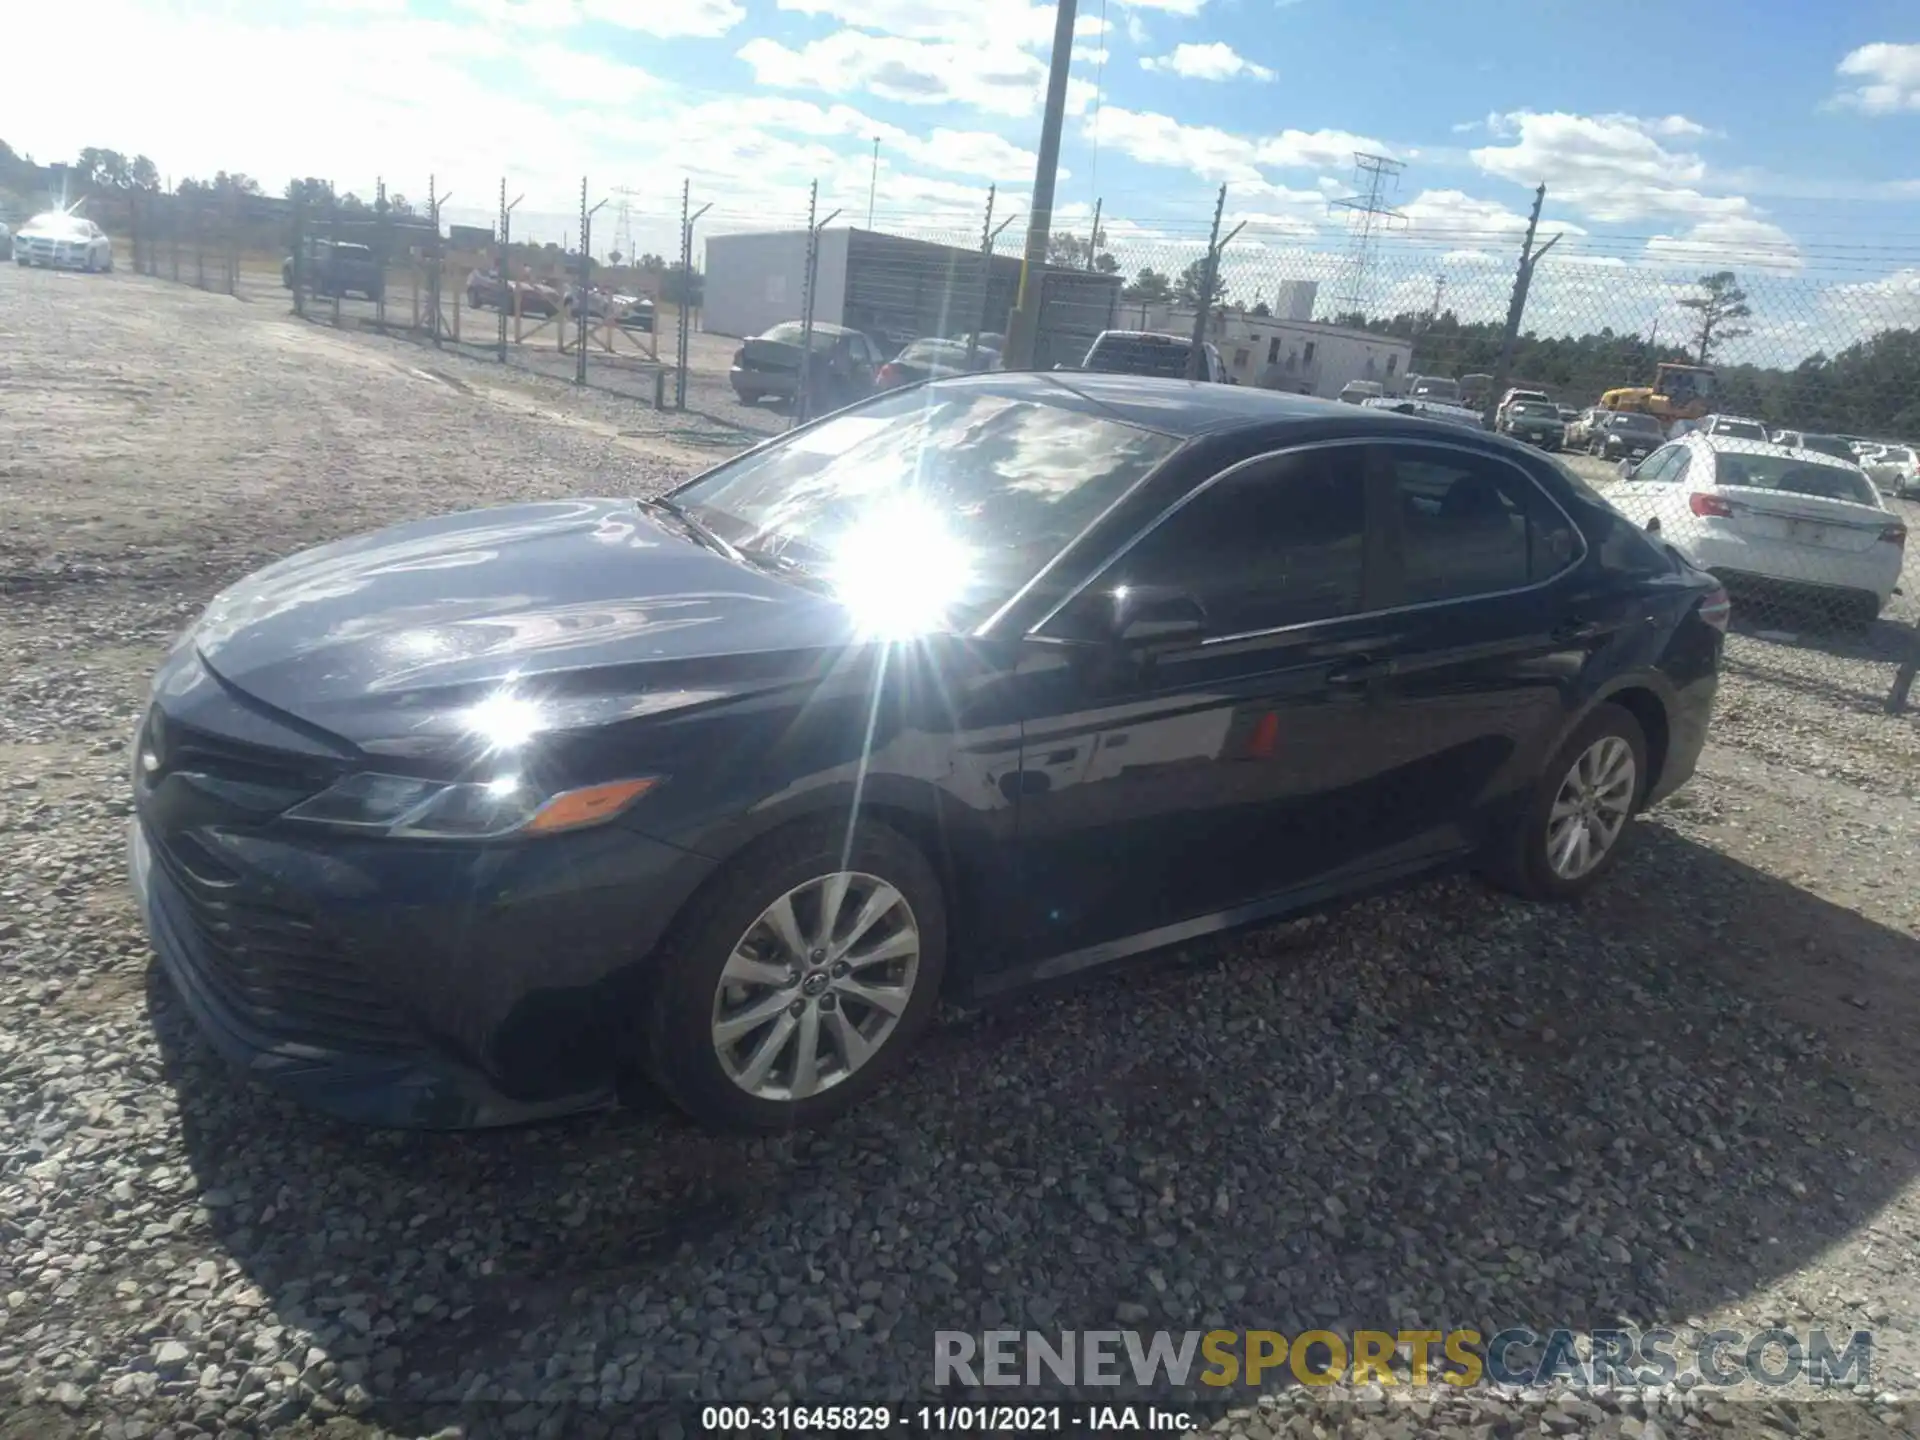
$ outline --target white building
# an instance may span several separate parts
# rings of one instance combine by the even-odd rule
[[[1211,326],[1211,335],[1233,380],[1245,385],[1334,398],[1349,381],[1361,380],[1378,382],[1386,394],[1398,394],[1413,358],[1411,341],[1367,331],[1321,323],[1229,312],[1224,323]]]
[[[1311,321],[1317,300],[1318,280],[1298,280],[1280,283],[1273,306],[1273,316],[1279,319],[1299,321]]]

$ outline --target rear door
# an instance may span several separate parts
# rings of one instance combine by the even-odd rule
[[[1366,703],[1350,733],[1381,756],[1378,768],[1394,782],[1373,834],[1378,846],[1434,852],[1479,844],[1494,810],[1530,783],[1575,699],[1588,657],[1640,618],[1632,599],[1579,580],[1585,544],[1573,522],[1521,465],[1474,448],[1418,441],[1378,445],[1371,456],[1377,522],[1384,531],[1382,593],[1389,606],[1368,659],[1376,676],[1363,690]]]

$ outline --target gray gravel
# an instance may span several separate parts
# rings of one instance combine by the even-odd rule
[[[1920,1207],[1915,1207],[1920,811],[1907,786],[1914,727],[1793,681],[1798,667],[1874,663],[1742,640],[1706,772],[1639,832],[1621,872],[1581,909],[1518,906],[1465,879],[1442,880],[1321,918],[1204,944],[994,1009],[945,1015],[893,1089],[824,1135],[714,1140],[653,1107],[500,1134],[426,1136],[345,1129],[238,1082],[201,1044],[152,968],[121,877],[125,743],[160,648],[219,585],[284,552],[401,517],[526,496],[650,491],[720,451],[710,426],[413,345],[311,328],[278,311],[146,280],[0,272],[0,750],[0,1111],[0,1434],[130,1437],[230,1432],[656,1434],[675,1399],[899,1401],[928,1396],[934,1330],[1003,1327],[1439,1328],[1462,1325],[1874,1326],[1881,1340],[1869,1393],[1738,1403],[1675,1392],[1598,1404],[1544,1395],[1271,1397],[1221,1418],[1220,1434],[1675,1435],[1716,1431],[1849,1435],[1908,1425],[1902,1396],[1920,1388]]]

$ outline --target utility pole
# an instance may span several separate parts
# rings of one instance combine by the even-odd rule
[[[1509,379],[1515,349],[1535,265],[1561,237],[1557,234],[1536,251],[1534,242],[1547,188],[1543,182],[1537,189],[1523,241],[1522,251],[1505,325],[1502,342],[1492,381],[1489,405],[1483,416],[1483,423],[1488,430],[1493,428],[1494,416]]]
[[[506,363],[507,355],[509,313],[518,316],[517,292],[511,278],[511,215],[525,195],[519,196],[509,203],[506,199],[507,180],[503,175],[500,186],[499,245],[496,264],[497,300],[500,308],[497,342],[497,357],[500,363]]]
[[[1100,222],[1103,204],[1103,200],[1097,198],[1094,213],[1087,254],[1087,269],[1090,273],[1096,269],[1095,261],[1100,241]]]
[[[877,135],[872,140],[873,152],[870,174],[869,202],[867,216],[867,229],[872,231],[874,220],[874,208],[877,185],[877,171],[881,139]]]
[[[1036,272],[1044,266],[1051,229],[1055,187],[1076,16],[1076,0],[1058,0],[1048,83],[1017,302],[1009,323],[1005,368],[1012,370],[1031,368],[1035,361],[1040,301]]]
[[[677,330],[675,408],[682,411],[685,407],[690,339],[690,317],[693,282],[692,259],[692,239],[694,223],[711,208],[711,201],[695,211],[690,210],[690,180],[683,180],[682,235],[680,289],[677,305]]]
[[[1223,242],[1219,232],[1223,216],[1227,187],[1223,182],[1218,195],[1210,236],[1209,248],[1202,271],[1200,291],[1196,298],[1196,310],[1185,377],[1191,381],[1200,379],[1207,323],[1211,313],[1218,274],[1218,261]],[[1225,239],[1230,240],[1244,226],[1237,226]]]

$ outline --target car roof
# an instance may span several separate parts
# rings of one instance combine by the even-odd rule
[[[1525,448],[1462,426],[1457,421],[1429,419],[1385,409],[1358,407],[1333,400],[1259,388],[1180,379],[1074,370],[1062,372],[998,372],[932,381],[939,388],[967,387],[1044,402],[1059,400],[1061,390],[1125,423],[1183,438],[1240,431],[1285,431],[1292,427],[1337,421],[1351,434],[1399,436],[1419,433],[1456,446],[1464,438],[1502,454]]]
[[[1685,436],[1682,442],[1718,453],[1774,456],[1812,464],[1819,464],[1851,470],[1859,468],[1847,461],[1823,452],[1806,450],[1768,442],[1753,441],[1739,437],[1722,437],[1702,431],[1694,431]]]
[[[1118,339],[1176,343],[1184,345],[1191,345],[1190,337],[1164,332],[1157,332],[1141,330],[1131,330],[1109,329],[1100,333],[1095,342],[1111,338]]]

